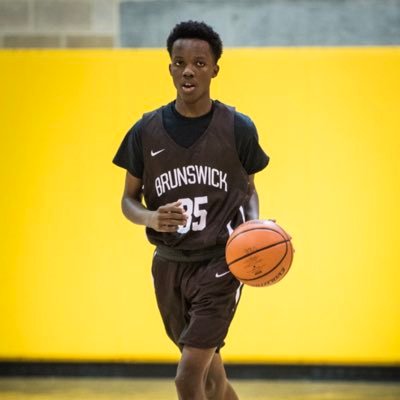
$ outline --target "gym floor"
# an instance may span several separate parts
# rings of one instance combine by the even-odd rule
[[[176,400],[174,382],[170,379],[88,378],[0,378],[0,400],[129,400]],[[304,381],[274,380],[270,381],[252,380],[231,380],[241,400],[400,400],[400,383],[393,382],[389,383],[372,382]]]

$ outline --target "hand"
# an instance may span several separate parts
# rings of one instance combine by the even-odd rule
[[[187,216],[180,202],[175,202],[161,206],[155,211],[151,213],[147,226],[159,232],[176,232],[179,228],[179,226],[185,225],[187,220]]]

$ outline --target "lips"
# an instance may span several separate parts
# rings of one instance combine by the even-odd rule
[[[193,84],[188,82],[184,82],[181,86],[183,91],[186,93],[190,93],[194,91],[196,86]]]

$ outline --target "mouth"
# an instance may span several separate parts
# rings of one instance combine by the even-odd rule
[[[190,93],[194,91],[195,89],[195,85],[187,82],[181,85],[182,89],[185,93]]]

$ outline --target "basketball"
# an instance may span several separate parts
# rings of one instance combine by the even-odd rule
[[[281,227],[272,220],[250,220],[237,227],[232,233],[226,245],[226,258],[230,271],[237,279],[246,284],[252,286],[269,286],[278,282],[286,275],[289,270],[292,263],[294,250],[292,246],[290,235]]]

